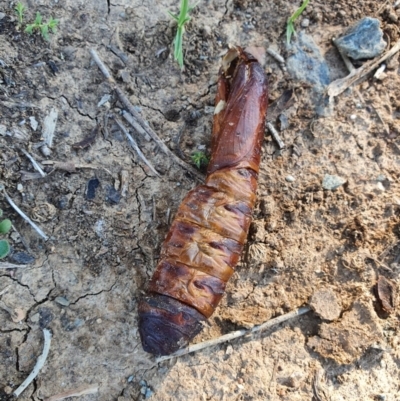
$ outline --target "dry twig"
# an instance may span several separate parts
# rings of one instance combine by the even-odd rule
[[[133,117],[133,116],[124,110],[122,111],[122,115],[125,119],[134,129],[137,132],[141,135],[148,141],[150,141],[151,138],[150,137],[145,131],[137,122]]]
[[[96,394],[98,391],[98,384],[94,384],[96,385],[84,385],[72,390],[69,390],[52,396],[44,399],[44,401],[58,401],[71,397],[77,397],[90,394]]]
[[[22,149],[21,150],[25,155],[31,162],[34,168],[39,172],[42,177],[46,177],[46,173],[43,171],[41,167],[36,161],[26,150]]]
[[[50,349],[51,339],[51,332],[47,329],[43,329],[44,341],[43,352],[38,358],[36,363],[32,371],[29,375],[19,387],[14,391],[13,396],[18,397],[28,386],[36,377],[44,365],[46,361]]]
[[[196,178],[201,182],[205,181],[203,175],[190,165],[175,155],[165,144],[143,119],[126,96],[119,87],[118,88],[114,79],[109,72],[107,68],[104,64],[99,57],[97,53],[94,49],[90,49],[90,53],[93,59],[104,76],[110,84],[117,95],[121,103],[125,106],[128,111],[143,129],[157,144],[164,153],[170,157],[179,165],[188,171]]]
[[[378,59],[372,60],[362,65],[360,68],[356,69],[347,76],[343,78],[334,81],[328,85],[327,89],[327,93],[329,97],[333,97],[337,96],[342,93],[352,85],[359,80],[371,72],[386,60],[391,57],[395,54],[400,50],[400,41],[398,41],[391,49],[384,53],[385,54]]]
[[[215,339],[192,345],[186,348],[184,348],[172,354],[167,356],[163,356],[156,359],[156,363],[157,363],[194,352],[201,350],[205,348],[219,344],[241,337],[265,330],[269,328],[293,318],[297,316],[302,315],[310,311],[312,309],[308,307],[302,307],[296,310],[272,319],[260,325],[256,326],[251,329],[247,330],[244,329],[232,332]]]
[[[0,190],[2,190],[8,202],[13,209],[24,219],[32,226],[39,235],[47,241],[49,238],[43,231],[39,226],[38,226],[23,212],[19,208],[7,193],[3,185],[0,185]]]
[[[336,47],[345,65],[349,72],[350,73],[352,73],[355,69],[354,65],[353,65],[348,57],[343,51],[337,44],[336,39],[331,40]]]
[[[153,166],[147,159],[141,151],[137,143],[129,133],[125,127],[122,123],[118,118],[114,116],[114,119],[116,123],[122,132],[124,133],[128,140],[131,146],[136,152],[140,158],[149,168],[156,176],[160,177],[160,175],[155,169]]]
[[[277,143],[280,150],[286,147],[278,132],[273,125],[269,122],[267,122],[266,125],[272,136]]]
[[[280,65],[283,71],[286,71],[286,67],[285,60],[280,54],[273,49],[269,47],[270,48],[267,48],[266,52],[276,60]]]
[[[32,267],[29,265],[20,265],[7,262],[0,262],[0,269],[8,269],[23,268]]]

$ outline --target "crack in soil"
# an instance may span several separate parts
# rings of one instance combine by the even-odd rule
[[[117,284],[118,280],[116,280],[109,289],[105,289],[98,291],[100,292],[94,293],[90,293],[83,295],[79,297],[73,302],[70,303],[70,305],[75,305],[82,299],[84,299],[90,296],[96,296],[105,292],[111,292],[115,286]]]

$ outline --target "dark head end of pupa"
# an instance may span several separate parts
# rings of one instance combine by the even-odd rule
[[[139,320],[139,331],[143,348],[147,352],[151,353],[157,356],[164,355],[168,355],[184,347],[203,329],[203,322],[207,319],[194,308],[170,297],[154,293],[148,295],[140,300],[138,308]]]

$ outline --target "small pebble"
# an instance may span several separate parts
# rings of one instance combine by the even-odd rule
[[[350,119],[354,121],[357,117],[355,114],[351,114],[353,115],[350,115]]]
[[[55,302],[63,306],[68,306],[70,305],[70,301],[67,298],[63,297],[56,297],[55,300]]]
[[[128,377],[128,381],[129,383],[133,381],[134,377],[134,375],[132,375]]]
[[[16,263],[21,264],[30,264],[34,263],[35,259],[33,256],[28,254],[24,252],[16,252],[11,255],[11,259]]]
[[[285,177],[285,180],[288,182],[293,182],[295,181],[295,177],[291,176],[293,175],[289,175]]]
[[[0,134],[1,136],[5,136],[7,132],[7,127],[4,125],[0,125]]]
[[[289,128],[289,121],[288,117],[284,114],[281,114],[279,117],[281,131],[283,131]]]
[[[96,323],[101,324],[102,323],[102,319],[100,318],[96,320]]]
[[[10,394],[14,391],[13,390],[10,386],[5,386],[3,389],[4,393],[6,394]],[[1,12],[0,14],[2,14]],[[1,20],[1,16],[0,18]]]
[[[383,182],[378,182],[376,185],[378,190],[382,192],[384,192],[386,190],[382,183]]]
[[[107,189],[106,201],[111,204],[118,204],[120,201],[121,197],[121,193],[114,188],[114,187],[110,185]]]
[[[36,313],[30,317],[30,321],[33,323],[37,323],[38,322],[40,318],[40,314],[38,313]]]
[[[381,174],[377,176],[376,180],[382,182],[386,180],[387,179],[385,175],[383,174]]]
[[[21,237],[20,236],[17,232],[13,231],[10,235],[10,236],[15,243],[19,243],[21,241]]]
[[[5,19],[3,18],[7,15],[5,13],[1,12],[0,13],[0,20]]]
[[[18,185],[17,183],[17,190],[20,192],[24,191],[23,190],[23,186],[20,182]]]
[[[323,179],[322,186],[324,189],[329,190],[334,190],[338,188],[347,182],[347,180],[341,177],[333,175],[330,175],[326,174]]]
[[[339,318],[341,313],[341,307],[339,303],[338,299],[336,295],[332,290],[328,289],[323,289],[314,293],[311,298],[310,302],[310,306],[319,317],[326,320],[333,321]]]
[[[94,199],[96,194],[96,190],[100,184],[100,182],[97,178],[93,178],[89,180],[87,186],[86,199],[88,200],[92,200]]]
[[[69,202],[69,200],[67,196],[61,196],[58,200],[56,204],[58,208],[58,209],[63,210],[67,209]]]
[[[145,399],[147,399],[151,397],[153,393],[153,391],[148,387],[146,390],[145,395]]]
[[[107,103],[111,98],[111,95],[109,94],[105,94],[98,103],[97,106],[98,107],[100,107]]]
[[[310,22],[311,21],[307,18],[304,18],[301,23],[301,27],[306,28],[309,26]]]

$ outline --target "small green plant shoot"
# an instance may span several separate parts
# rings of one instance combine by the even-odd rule
[[[179,15],[175,15],[168,11],[169,15],[177,22],[177,32],[173,43],[174,45],[174,58],[178,63],[181,69],[183,69],[183,37],[185,30],[185,25],[190,19],[189,13],[195,8],[197,4],[193,6],[189,7],[188,0],[181,0],[180,11]]]
[[[17,15],[18,21],[18,26],[21,27],[23,22],[24,16],[25,10],[26,12],[26,7],[20,2],[19,2],[16,4],[15,11]]]
[[[10,247],[8,241],[4,239],[0,240],[0,259],[5,258],[3,257],[7,256],[10,251]],[[10,220],[9,219],[5,219],[0,222],[0,234],[7,234],[11,228],[12,224]],[[1,209],[0,210],[0,217],[1,217],[3,213]]]
[[[294,33],[295,36],[296,34],[294,27],[294,23],[296,19],[300,16],[307,6],[309,2],[309,0],[304,0],[301,6],[294,12],[292,16],[288,19],[287,24],[286,34],[287,38],[287,44],[290,44],[291,37]]]
[[[43,22],[43,18],[41,14],[37,11],[36,16],[36,17],[33,23],[26,26],[25,31],[26,33],[31,34],[35,31],[40,31],[41,34],[44,39],[49,40],[49,33],[50,31],[54,33],[56,32],[56,29],[59,22],[60,21],[51,17],[49,19],[46,23]]]
[[[203,151],[197,151],[193,153],[191,157],[194,164],[195,164],[200,170],[201,166],[208,164],[209,159],[208,158]]]

